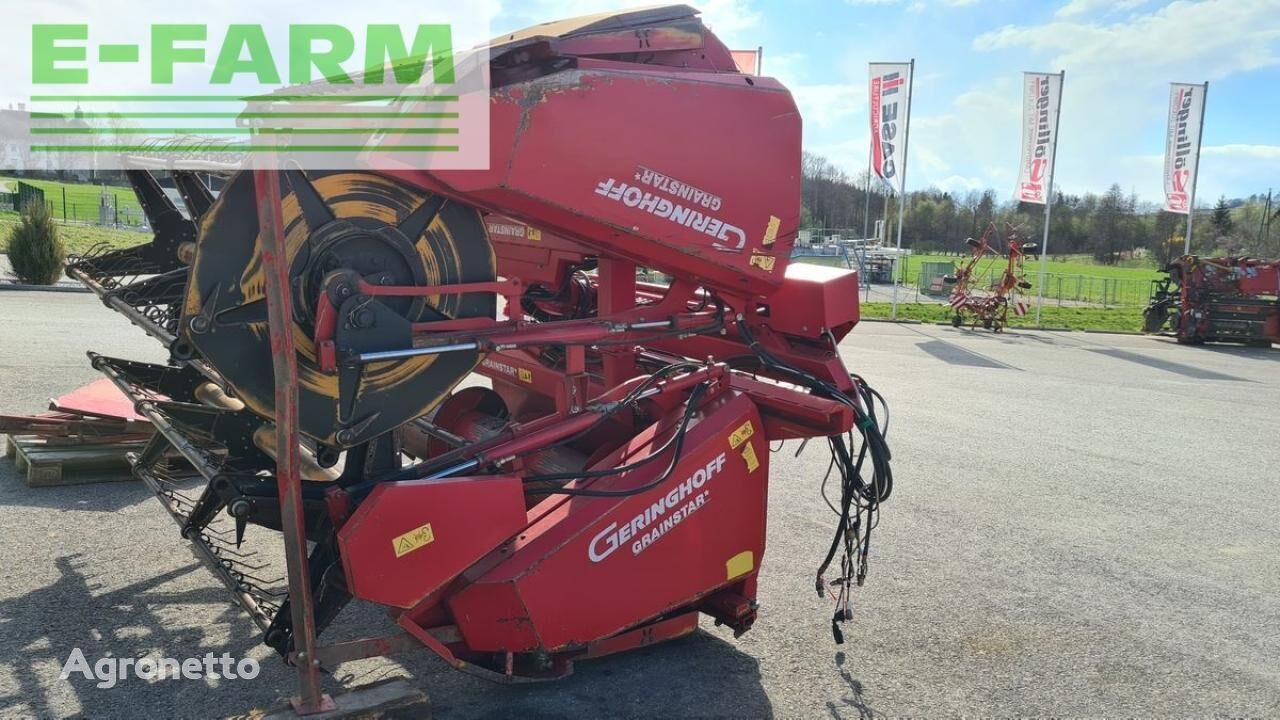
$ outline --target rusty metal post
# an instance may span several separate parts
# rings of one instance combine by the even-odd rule
[[[334,709],[334,703],[321,691],[319,662],[316,651],[316,634],[309,573],[299,465],[297,366],[291,318],[291,304],[286,243],[282,217],[280,180],[278,171],[254,169],[253,173],[265,283],[275,387],[275,411],[278,491],[285,550],[294,642],[301,694],[292,700],[294,710],[301,716]]]

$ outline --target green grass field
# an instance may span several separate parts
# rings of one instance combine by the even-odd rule
[[[1142,329],[1142,310],[1138,308],[1111,308],[1061,307],[1046,305],[1042,311],[1042,324],[1045,328],[1118,332],[1136,332]],[[950,324],[953,313],[948,305],[931,304],[899,303],[897,316],[898,320],[911,320],[929,323]],[[862,303],[861,316],[868,319],[890,319],[892,307],[890,303]],[[1035,327],[1035,313],[1033,307],[1027,316],[1018,317],[1009,313],[1009,327]]]
[[[1050,257],[1046,264],[1046,278],[1045,297],[1050,301],[1078,302],[1135,307],[1145,306],[1150,296],[1150,282],[1163,276],[1151,262],[1133,261],[1126,265],[1109,266],[1097,263],[1087,256]],[[926,254],[910,256],[905,262],[904,269],[907,286],[915,288],[922,264],[933,262],[955,264],[968,258]],[[1023,294],[1033,298],[1040,292],[1039,259],[1027,260],[1025,277],[1032,287]],[[976,277],[983,280],[1000,276],[1005,266],[1000,258],[978,264]],[[834,257],[804,257],[795,260],[844,267],[843,259]]]
[[[152,239],[152,233],[72,224],[57,224],[58,231],[68,254],[81,254],[100,243],[106,243],[113,248],[129,247],[148,242]],[[10,212],[0,212],[0,253],[7,252],[8,242],[13,229],[19,222],[18,214]]]
[[[1065,275],[1081,275],[1091,277],[1143,281],[1148,281],[1158,278],[1160,274],[1154,264],[1146,264],[1138,266],[1102,265],[1082,256],[1068,256],[1060,257],[1049,256],[1046,266],[1046,273]],[[912,255],[907,262],[906,270],[908,283],[912,283],[916,281],[921,264],[927,262],[955,262],[968,259],[954,256],[930,255]],[[1026,260],[1026,268],[1028,279],[1034,282],[1033,276],[1039,273],[1039,258]],[[1002,272],[1005,261],[1001,258],[993,258],[992,265],[997,273]],[[985,267],[986,262],[978,264],[980,270]]]
[[[8,186],[2,192],[16,192],[19,181],[41,189],[55,219],[64,219],[65,208],[65,218],[89,221],[98,221],[101,196],[104,192],[111,196],[109,203],[117,203],[124,223],[126,216],[131,220],[141,217],[141,208],[132,189],[128,186],[73,183],[0,176],[0,186]]]
[[[1050,256],[1046,264],[1046,273],[1065,275],[1080,275],[1090,277],[1127,280],[1148,281],[1159,278],[1161,274],[1154,264],[1144,260],[1134,260],[1118,265],[1103,265],[1086,256],[1069,255],[1060,257]],[[904,269],[907,284],[915,284],[922,264],[932,262],[942,262],[957,265],[968,257],[925,254],[909,256]],[[843,259],[836,257],[800,257],[796,261],[844,267]],[[1034,282],[1034,277],[1039,271],[1039,258],[1027,260],[1026,268],[1028,279]],[[997,273],[1003,271],[1003,260],[994,257],[991,266]],[[989,266],[984,262],[977,265],[980,273]]]

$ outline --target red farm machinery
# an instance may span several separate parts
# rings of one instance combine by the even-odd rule
[[[788,262],[800,219],[801,120],[791,94],[775,80],[739,73],[728,50],[685,5],[567,20],[507,36],[491,44],[491,169],[484,171],[244,171],[227,174],[216,198],[197,172],[171,172],[185,211],[169,199],[152,171],[128,171],[156,235],[148,246],[76,257],[68,271],[169,351],[168,364],[148,364],[90,353],[93,362],[158,430],[153,442],[132,458],[134,473],[153,489],[190,542],[261,628],[265,642],[300,670],[303,713],[322,708],[317,672],[338,662],[426,647],[454,666],[502,682],[564,677],[574,662],[689,634],[704,614],[742,634],[757,620],[757,579],[764,553],[771,442],[822,437],[834,458],[831,543],[805,584],[835,602],[832,630],[850,616],[849,594],[866,576],[871,531],[892,488],[883,399],[844,363],[837,345],[859,321],[857,273]],[[383,605],[396,625],[386,636],[324,645],[318,638],[352,598]],[[273,585],[239,560],[265,530],[283,534],[288,580]],[[458,386],[474,372],[489,385]]]
[[[1172,261],[1165,269],[1167,277],[1154,281],[1151,301],[1144,313],[1144,330],[1149,333],[1171,330],[1181,344],[1201,344],[1205,342],[1237,342],[1258,347],[1269,347],[1280,340],[1280,262],[1250,258],[1205,258],[1189,255]]]
[[[1037,244],[1025,242],[1014,228],[1006,225],[1004,253],[994,243],[998,229],[992,221],[979,239],[968,238],[967,243],[971,249],[971,256],[954,274],[946,277],[945,281],[952,286],[949,303],[953,310],[952,327],[968,324],[1000,332],[1008,325],[1008,314],[1011,308],[1018,315],[1026,315],[1027,305],[1018,298],[1019,292],[1032,288],[1026,280],[1025,259],[1028,253],[1036,250]],[[997,278],[995,271],[998,267],[996,260],[1001,258],[1005,261]],[[991,278],[984,287],[983,278]]]

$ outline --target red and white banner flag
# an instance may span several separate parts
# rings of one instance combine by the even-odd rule
[[[1036,73],[1028,72],[1024,74],[1024,94],[1022,152],[1016,196],[1019,202],[1047,204],[1056,152],[1059,113],[1063,81],[1063,74]]]
[[[1197,175],[1201,132],[1205,105],[1206,85],[1171,83],[1164,169],[1164,183],[1166,198],[1165,209],[1170,212],[1185,214],[1190,212]]]
[[[872,173],[883,182],[887,189],[901,195],[904,189],[905,149],[909,125],[910,102],[913,67],[912,63],[870,63],[870,96],[871,164]]]
[[[1014,312],[1016,316],[1026,316],[1028,309],[1025,303],[1019,301],[1014,304]]]

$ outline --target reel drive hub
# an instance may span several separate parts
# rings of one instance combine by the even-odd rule
[[[336,375],[321,372],[313,339],[317,301],[332,273],[355,275],[374,285],[424,286],[493,281],[496,275],[494,255],[478,211],[372,173],[287,171],[281,188],[290,278],[294,291],[294,335],[298,354],[300,431],[325,445],[348,447],[371,439],[429,411],[479,363],[476,351],[410,358],[340,368]],[[274,390],[262,260],[252,176],[242,173],[231,179],[202,222],[183,310],[180,339],[222,375],[251,410],[268,418],[274,417]],[[470,293],[428,297],[367,299],[351,311],[361,324],[377,321],[376,302],[407,323],[494,316],[496,302],[490,293]]]

